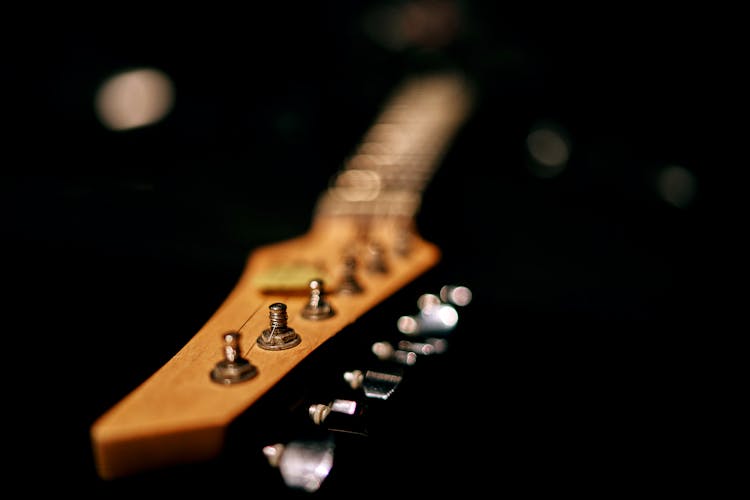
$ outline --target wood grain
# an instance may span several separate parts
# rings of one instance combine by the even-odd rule
[[[440,249],[418,236],[414,223],[424,189],[453,137],[473,106],[471,87],[460,75],[450,72],[412,77],[404,81],[384,104],[379,116],[325,193],[320,196],[310,230],[305,235],[256,249],[249,257],[239,281],[218,310],[179,352],[147,380],[92,424],[90,433],[97,470],[102,478],[109,479],[170,465],[211,459],[221,453],[228,424],[252,405],[317,348],[438,262]],[[284,293],[272,293],[257,286],[256,277],[274,276],[276,270],[291,263],[301,263],[300,269],[319,268],[333,287],[326,297],[337,313],[333,317],[314,322],[299,315],[309,298],[283,283]],[[220,385],[209,379],[212,368],[222,359],[223,335],[230,331],[241,332],[240,351],[258,370],[256,377],[236,385]],[[268,307],[277,301],[287,305],[288,323],[301,337],[301,343],[289,350],[271,351],[256,347],[256,339],[269,325]],[[356,277],[365,290],[355,295],[340,293],[335,288],[342,282],[345,257],[354,257],[359,264]],[[386,253],[387,273],[367,273],[366,258],[374,243]],[[313,274],[309,279],[323,278]]]
[[[252,276],[280,262],[294,260],[323,261],[331,270],[340,267],[341,252],[333,250],[356,240],[359,229],[356,219],[345,217],[319,218],[306,236],[260,248],[250,255],[241,278],[218,310],[184,347],[153,375],[96,421],[90,430],[97,471],[102,478],[108,479],[175,464],[208,460],[222,452],[227,425],[274,386],[292,369],[314,350],[406,284],[436,264],[441,256],[438,248],[415,235],[411,252],[406,256],[388,255],[390,272],[384,275],[357,273],[365,291],[358,295],[344,295],[334,291],[326,296],[337,312],[332,318],[316,321],[306,320],[299,313],[308,300],[306,296],[265,294],[253,285]],[[212,382],[208,374],[222,355],[222,334],[231,330],[241,332],[241,351],[258,369],[258,375],[249,381],[227,386]],[[275,302],[287,303],[288,325],[300,334],[302,341],[296,348],[279,351],[266,351],[256,346],[255,339],[269,325],[268,306]],[[388,222],[375,226],[374,231],[384,238],[398,226]]]

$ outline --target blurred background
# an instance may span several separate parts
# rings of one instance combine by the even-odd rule
[[[684,451],[682,410],[701,382],[688,369],[696,340],[691,332],[709,319],[706,304],[708,211],[713,204],[706,114],[717,95],[697,77],[711,72],[714,62],[704,33],[710,22],[687,10],[572,11],[560,6],[519,11],[502,2],[443,0],[382,0],[358,2],[253,3],[241,9],[202,6],[158,13],[149,8],[125,6],[109,11],[9,12],[3,33],[4,153],[2,183],[3,244],[11,342],[13,423],[24,430],[17,470],[53,476],[62,485],[97,485],[88,447],[88,427],[100,415],[170,358],[210,316],[234,285],[252,248],[305,233],[317,198],[357,144],[393,87],[407,75],[443,67],[465,72],[477,89],[474,113],[456,138],[427,190],[416,226],[445,252],[437,280],[470,286],[475,294],[468,324],[436,402],[421,411],[451,409],[451,425],[439,425],[444,454],[410,456],[420,474],[439,473],[447,483],[499,488],[522,481],[530,489],[553,487],[576,491],[592,488],[596,477],[608,476],[610,488],[636,488]],[[495,458],[475,462],[480,449]],[[616,455],[618,468],[602,466]],[[497,467],[516,478],[497,476]]]

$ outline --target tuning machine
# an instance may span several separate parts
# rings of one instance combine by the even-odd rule
[[[265,446],[262,451],[271,466],[278,468],[285,484],[290,488],[304,490],[310,493],[317,491],[328,476],[333,466],[335,446],[334,440],[330,436],[324,439],[295,440],[285,444],[281,443]]]
[[[408,352],[412,352],[420,356],[428,356],[442,354],[447,350],[448,344],[446,338],[428,337],[419,342],[408,340],[400,340],[397,345],[399,350]]]
[[[335,399],[327,404],[318,403],[310,405],[308,409],[309,416],[313,423],[319,426],[323,426],[330,431],[339,432],[364,436],[368,435],[366,423],[366,406],[361,401],[345,399]]]
[[[372,344],[371,349],[372,352],[380,361],[390,363],[397,365],[410,366],[415,364],[417,360],[417,355],[415,352],[394,347],[389,341],[379,341]]]
[[[241,355],[240,350],[240,340],[241,334],[237,331],[228,331],[222,337],[224,342],[223,351],[224,355],[223,359],[216,363],[213,369],[210,373],[211,380],[219,384],[228,385],[234,384],[248,380],[256,376],[258,371],[256,367]]]
[[[355,390],[361,389],[364,394],[367,398],[384,400],[389,399],[403,379],[403,372],[383,371],[368,370],[364,372],[360,370],[353,370],[344,373],[344,379],[351,388]]]
[[[446,285],[441,288],[439,295],[426,293],[420,296],[417,302],[419,314],[401,316],[397,322],[397,328],[403,334],[411,336],[422,336],[429,335],[446,336],[454,330],[459,320],[458,308],[468,305],[472,299],[472,292],[467,286],[460,286]]]

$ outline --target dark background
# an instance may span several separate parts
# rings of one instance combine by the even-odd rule
[[[333,493],[367,485],[384,494],[397,482],[423,494],[458,485],[472,492],[516,489],[582,492],[638,491],[655,479],[661,492],[673,483],[697,487],[702,479],[677,464],[691,463],[696,443],[685,441],[701,382],[698,331],[708,322],[708,213],[713,203],[708,136],[715,123],[704,118],[718,92],[703,81],[717,66],[707,39],[711,21],[695,12],[651,9],[577,13],[562,9],[518,12],[499,2],[455,2],[457,28],[396,46],[383,43],[384,31],[371,28],[374,13],[387,6],[403,17],[411,5],[435,9],[437,2],[313,2],[303,5],[248,6],[247,11],[183,7],[168,14],[144,10],[21,13],[8,15],[2,41],[5,131],[2,182],[3,239],[10,368],[8,378],[16,477],[48,477],[60,490],[128,491],[148,483],[103,483],[95,477],[86,433],[95,419],[168,360],[210,316],[233,286],[251,249],[306,232],[316,199],[370,124],[387,94],[405,75],[431,68],[458,68],[468,74],[478,88],[476,110],[456,139],[426,193],[418,219],[419,233],[445,251],[440,267],[387,311],[395,315],[414,312],[416,296],[443,282],[470,285],[476,298],[466,310],[460,335],[433,387],[414,388],[418,404],[403,403],[409,415],[367,462],[370,475],[339,478]],[[110,132],[99,123],[93,110],[93,95],[104,79],[122,68],[159,67],[175,81],[175,109],[158,124],[126,132]],[[557,125],[570,137],[571,157],[560,175],[546,179],[533,175],[525,141],[532,127],[541,121]],[[690,202],[679,208],[662,199],[657,188],[658,174],[671,164],[691,171],[698,187]],[[418,444],[399,454],[406,437],[419,433]],[[203,483],[218,492],[223,488],[213,475]]]

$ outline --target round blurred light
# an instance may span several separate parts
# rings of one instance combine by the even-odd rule
[[[170,78],[160,70],[148,68],[143,68],[122,72],[109,78],[100,87],[95,98],[95,111],[102,124],[110,129],[119,131],[141,127],[155,123],[163,119],[171,110],[174,104],[174,87]]]
[[[427,293],[422,295],[418,298],[417,303],[418,308],[422,311],[431,307],[437,306],[441,304],[440,298],[436,295]]]
[[[384,360],[389,358],[393,355],[394,349],[392,345],[386,342],[375,342],[371,347],[372,352],[379,358]]]
[[[456,310],[452,307],[448,305],[442,305],[439,310],[438,315],[442,324],[447,328],[452,328],[457,324],[458,320],[458,314]]]
[[[333,193],[343,200],[355,202],[362,201],[371,201],[377,198],[381,189],[381,179],[379,174],[375,170],[361,169],[349,169],[340,173],[336,178]]]
[[[466,306],[472,301],[472,292],[467,286],[450,286],[446,285],[441,288],[440,292],[440,296],[443,301],[452,303],[458,306]]]
[[[562,133],[550,127],[540,127],[531,131],[527,137],[526,142],[529,153],[535,163],[532,167],[535,174],[541,177],[552,177],[560,173],[566,167],[570,154],[570,148],[568,142]]]
[[[419,326],[417,321],[414,317],[410,316],[403,316],[398,319],[397,323],[397,327],[400,332],[405,334],[410,335],[418,333]]]
[[[688,170],[682,166],[674,165],[670,165],[661,170],[658,177],[658,190],[661,197],[669,203],[679,208],[684,208],[688,206],[694,198],[697,188],[697,182],[695,176]]]

